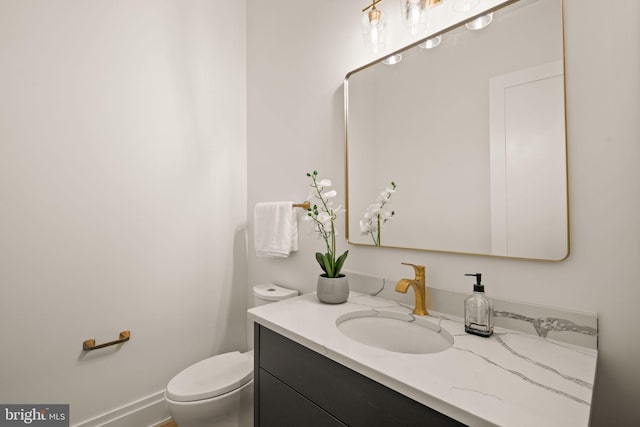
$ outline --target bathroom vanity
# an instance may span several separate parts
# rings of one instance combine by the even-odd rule
[[[451,338],[451,344],[447,349],[427,354],[392,351],[358,342],[341,332],[337,324],[352,312],[394,313],[411,318],[411,310],[395,302],[352,292],[347,303],[336,305],[320,304],[314,293],[249,310],[249,318],[255,322],[255,425],[260,427],[313,426],[515,426],[588,426],[597,351],[497,327],[490,339],[464,334],[464,324],[459,319],[439,316],[429,316],[424,319]]]
[[[348,426],[359,427],[386,426],[421,427],[425,425],[436,426],[463,426],[458,422],[305,347],[263,326],[255,324],[255,333],[254,374],[257,408],[255,426]]]

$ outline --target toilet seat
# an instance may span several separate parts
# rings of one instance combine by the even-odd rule
[[[240,387],[252,380],[253,376],[253,362],[252,357],[234,351],[205,359],[183,370],[172,379],[167,386],[166,395],[169,399],[180,402],[188,402],[202,400],[222,395]]]

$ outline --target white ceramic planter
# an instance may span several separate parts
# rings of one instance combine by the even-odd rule
[[[318,277],[317,288],[317,296],[320,302],[331,304],[338,304],[346,302],[349,295],[349,290],[348,277],[345,275],[341,275],[336,278],[328,278],[324,273]]]

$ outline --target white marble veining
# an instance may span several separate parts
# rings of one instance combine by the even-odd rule
[[[597,327],[598,323],[597,315],[593,313],[578,312],[561,308],[528,304],[521,302],[496,298],[489,294],[487,296],[492,299],[495,312],[494,325],[528,334],[536,334],[541,337],[592,349],[597,349],[598,337]],[[395,287],[397,280],[373,276],[358,272],[346,271],[349,277],[350,289],[359,293],[393,299],[398,297]],[[464,301],[470,294],[454,292],[429,286],[427,290],[427,310],[460,317],[464,315],[463,311]]]
[[[431,316],[430,320],[437,323],[454,337],[453,346],[445,351],[429,354],[408,354],[391,352],[362,344],[342,334],[335,325],[340,316],[353,311],[369,309],[410,313],[410,309],[395,302],[352,292],[347,303],[336,305],[320,304],[314,293],[248,310],[249,318],[313,350],[405,395],[470,426],[587,426],[588,422],[596,367],[597,351],[497,327],[492,337],[484,338],[464,333],[464,324],[454,317]]]

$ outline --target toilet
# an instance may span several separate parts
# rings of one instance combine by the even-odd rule
[[[186,368],[170,380],[165,391],[165,398],[170,414],[179,427],[253,427],[253,350],[243,353],[235,351],[210,357]],[[258,306],[297,296],[299,292],[271,284],[254,285],[254,305]]]

